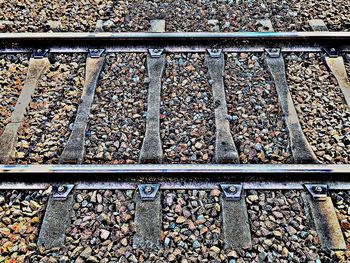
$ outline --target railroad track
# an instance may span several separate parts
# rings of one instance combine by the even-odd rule
[[[275,32],[205,33],[8,33],[0,34],[0,54],[32,54],[23,87],[8,122],[4,125],[0,140],[0,154],[2,177],[0,189],[12,189],[43,190],[52,187],[52,193],[49,198],[37,243],[46,247],[65,246],[65,229],[71,224],[70,217],[74,201],[74,191],[103,189],[133,191],[135,233],[132,239],[132,247],[155,251],[164,245],[161,240],[162,224],[162,195],[165,191],[186,189],[217,190],[215,195],[219,201],[224,246],[235,249],[251,249],[253,245],[245,194],[251,190],[296,190],[302,192],[301,197],[306,211],[317,232],[322,249],[345,250],[346,244],[329,192],[350,189],[346,173],[350,170],[348,155],[343,164],[322,164],[304,133],[289,87],[284,58],[286,54],[302,52],[323,54],[325,63],[337,81],[345,107],[349,111],[350,87],[343,56],[350,51],[350,32],[329,32],[320,21],[313,21],[314,32],[279,33]],[[146,54],[146,64],[148,77],[147,110],[143,139],[139,149],[138,164],[86,165],[86,136],[98,83],[107,55],[115,53],[135,53]],[[232,133],[224,81],[225,55],[229,53],[252,53],[261,55],[275,87],[279,105],[288,134],[288,139],[292,160],[290,164],[240,164],[240,154]],[[163,143],[160,134],[161,124],[162,78],[166,64],[166,55],[180,53],[204,54],[212,96],[212,108],[215,131],[212,164],[162,164],[164,160]],[[47,73],[52,55],[82,53],[86,54],[84,86],[68,139],[59,155],[57,164],[20,165],[14,162],[19,131],[25,123],[29,105],[40,80]],[[349,153],[349,120],[344,119],[345,127],[341,132],[347,138],[346,153]]]

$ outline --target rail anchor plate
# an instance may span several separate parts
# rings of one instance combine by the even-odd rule
[[[73,190],[74,186],[73,184],[69,184],[67,185],[54,185],[52,191],[52,196],[54,201],[58,200],[63,201],[61,200],[66,200],[70,192]]]
[[[220,58],[221,56],[222,51],[221,49],[217,49],[213,48],[214,49],[207,49],[208,53],[211,58]]]
[[[220,186],[223,191],[224,195],[224,198],[227,200],[233,201],[237,201],[241,199],[241,198],[243,187],[241,184],[221,184]]]
[[[329,57],[333,58],[337,58],[340,54],[339,50],[335,48],[323,48],[323,49]]]
[[[267,48],[266,47],[265,52],[270,58],[279,58],[281,54],[281,48]]]
[[[148,51],[151,57],[154,58],[158,58],[163,54],[164,50],[165,49],[149,49]]]
[[[155,199],[160,186],[159,184],[141,184],[143,185],[139,185],[138,187],[140,194],[141,200],[146,201],[156,200]]]
[[[37,49],[33,51],[33,58],[36,59],[41,59],[43,58],[48,54],[49,50],[50,49]]]
[[[92,58],[100,58],[104,52],[106,50],[102,49],[89,49],[89,56]]]
[[[306,189],[308,190],[314,200],[319,201],[326,201],[327,196],[328,192],[328,185],[326,184],[305,184]]]

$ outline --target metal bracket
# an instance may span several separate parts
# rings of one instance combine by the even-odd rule
[[[148,49],[148,51],[151,57],[154,58],[158,58],[163,54],[164,50],[165,49]]]
[[[36,59],[41,59],[45,57],[49,51],[49,49],[36,49],[38,50],[34,50],[33,53],[33,58]]]
[[[237,201],[241,199],[241,198],[243,187],[241,184],[220,184],[220,186],[223,191],[225,199],[232,201]]]
[[[159,184],[140,184],[142,185],[138,185],[138,187],[140,194],[141,200],[145,201],[149,200],[153,200],[155,199],[160,186]]]
[[[326,200],[328,193],[328,185],[326,184],[304,184],[304,185],[311,195],[314,200],[319,201],[326,201]]]
[[[271,58],[279,58],[281,54],[281,48],[265,48],[264,50],[267,55]]]
[[[53,200],[57,201],[57,200],[61,201],[66,200],[70,192],[73,190],[74,186],[74,185],[69,184],[71,185],[54,185],[52,189],[52,194]]]
[[[104,52],[106,50],[104,49],[89,49],[89,56],[92,58],[100,58]]]
[[[333,58],[337,58],[340,54],[339,50],[335,48],[323,48],[323,49],[329,57]]]
[[[207,53],[208,52],[210,57],[213,58],[220,58],[222,51],[222,49],[217,49],[213,48],[215,49],[207,49]]]

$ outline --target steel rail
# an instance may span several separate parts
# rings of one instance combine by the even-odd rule
[[[345,173],[350,172],[350,165],[326,165],[312,164],[308,165],[290,164],[199,164],[148,164],[133,164],[129,165],[0,165],[0,173],[48,173],[93,173],[97,172],[102,173],[127,174],[137,173],[138,174],[161,174],[180,173],[184,174],[189,173],[214,174],[236,174],[259,173],[317,173],[321,172],[326,173]]]
[[[213,47],[209,45],[181,46],[179,45],[163,45],[159,48],[164,49],[164,53],[203,53],[207,52],[207,49]],[[260,53],[265,52],[266,46],[264,45],[231,45],[223,44],[219,46],[223,53],[237,53],[241,52]],[[105,49],[105,53],[147,53],[150,47],[151,46],[143,46],[131,45],[129,46],[104,46],[101,48]],[[57,46],[53,46],[49,48],[49,52],[54,54],[73,53],[89,53],[90,47],[86,45],[85,47],[79,46],[81,47]],[[324,52],[323,47],[317,46],[307,46],[283,46],[281,49],[281,53],[303,52],[317,53]],[[0,46],[0,54],[32,53],[36,48],[3,48],[2,50]],[[350,45],[341,45],[343,46],[338,46],[338,51],[346,53],[350,52]],[[153,49],[156,46],[152,46]]]
[[[334,39],[350,39],[350,32],[323,32],[317,31],[319,32],[184,32],[180,33],[176,32],[112,32],[95,32],[85,33],[81,32],[75,33],[68,32],[52,33],[0,33],[0,40],[18,40],[16,41],[30,40],[35,41],[39,40],[43,41],[52,40],[90,40],[94,39],[99,41],[104,40],[127,41],[131,40],[135,41],[160,40],[179,40],[184,41],[201,40],[235,40],[239,39],[244,40],[278,39],[290,40],[311,39],[325,40]]]
[[[111,189],[129,190],[136,189],[138,184],[147,182],[160,184],[162,189],[210,189],[219,188],[220,183],[242,183],[245,189],[278,190],[287,189],[303,190],[305,183],[319,183],[328,184],[330,190],[350,190],[350,183],[347,175],[350,170],[350,165],[284,165],[278,164],[274,165],[212,164],[197,165],[171,164],[137,164],[133,165],[10,165],[0,165],[1,178],[0,189],[17,189],[38,190],[45,189],[54,184],[74,184],[76,189],[84,190]],[[96,173],[100,174],[97,178]]]
[[[341,51],[346,52],[350,52],[350,32],[232,32],[228,33],[214,32],[160,33],[146,32],[142,33],[138,32],[131,32],[109,33],[100,32],[98,33],[0,33],[0,53],[8,53],[31,52],[35,49],[50,49],[50,53],[61,53],[88,52],[88,48],[103,48],[108,52],[145,52],[150,48],[160,47],[164,49],[168,52],[205,52],[207,48],[211,48],[215,47],[223,49],[224,52],[263,52],[266,47],[280,47],[283,52],[320,52],[325,47],[334,47]]]
[[[347,182],[331,181],[326,182],[314,180],[301,180],[299,181],[290,181],[286,182],[272,181],[260,181],[242,182],[242,185],[245,190],[305,190],[304,184],[316,184],[320,183],[327,184],[329,190],[346,191],[350,190],[350,183]],[[139,183],[131,182],[102,182],[80,181],[76,181],[74,184],[74,190],[135,190]],[[220,183],[230,183],[226,180],[221,182],[200,182],[202,181],[185,183],[177,182],[159,182],[161,190],[190,190],[194,189],[199,190],[216,189],[220,189]],[[50,182],[10,182],[4,181],[0,183],[0,190],[42,190],[47,189],[54,183]],[[236,183],[240,181],[235,181]]]

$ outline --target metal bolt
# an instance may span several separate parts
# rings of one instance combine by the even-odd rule
[[[273,49],[272,47],[271,52],[276,53],[278,52],[278,49],[274,48]]]
[[[94,53],[98,53],[99,50],[98,49],[94,49],[93,51]]]
[[[37,53],[42,53],[43,50],[41,49],[39,49],[38,48]]]
[[[331,48],[331,51],[334,52],[336,51],[335,48]]]
[[[59,186],[57,190],[59,194],[60,193],[66,192],[65,191],[65,187],[63,186]]]
[[[153,188],[150,186],[146,186],[144,190],[145,193],[147,194],[151,194],[153,192]]]
[[[212,52],[214,53],[218,53],[218,50],[217,49],[213,49]]]
[[[160,51],[158,49],[154,49],[154,53],[158,53]]]
[[[237,189],[235,186],[231,186],[228,188],[228,192],[232,193],[236,193]]]
[[[320,186],[316,186],[315,188],[314,186],[314,191],[317,193],[321,193],[323,190],[324,189]]]

